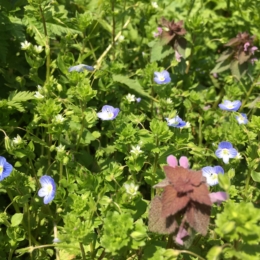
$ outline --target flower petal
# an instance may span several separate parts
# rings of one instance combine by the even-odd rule
[[[167,157],[167,164],[170,166],[174,167],[178,166],[177,158],[175,156],[171,155]]]

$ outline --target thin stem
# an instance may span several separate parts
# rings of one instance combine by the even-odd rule
[[[115,8],[114,4],[114,0],[111,0],[112,17],[112,39],[113,55],[113,60],[115,60],[115,49],[114,51],[115,43],[115,25],[116,27],[115,17],[114,6]]]
[[[201,148],[202,144],[202,117],[199,117],[199,145]]]
[[[84,129],[84,125],[85,115],[83,115],[81,128],[80,131],[77,142],[76,147],[76,151],[78,151],[79,146],[82,135]]]
[[[57,226],[55,222],[53,222],[53,224],[54,228],[53,226],[54,234],[54,239],[57,238],[58,238],[58,233]],[[56,260],[60,260],[59,251],[58,247],[57,249],[56,247]]]
[[[198,258],[198,259],[205,260],[206,260],[206,259],[193,252],[186,250],[181,250],[178,252],[183,253],[184,253],[192,255]]]
[[[80,248],[82,256],[82,259],[85,260],[86,260],[86,257],[84,248],[82,243],[80,241],[79,245],[80,243]]]
[[[249,168],[246,180],[245,189],[245,198],[247,199],[248,198],[247,193],[248,190],[251,177],[251,172]]]
[[[40,12],[41,14],[42,20],[44,31],[45,36],[46,40],[45,45],[46,61],[46,82],[50,81],[49,80],[50,74],[50,66],[51,62],[50,55],[50,48],[48,35],[47,30],[46,22],[43,10],[42,9],[41,5],[39,5]]]
[[[29,207],[28,203],[26,203],[25,208],[27,214],[28,230],[28,234],[29,246],[32,246],[32,242],[31,239],[32,241],[31,236],[32,238],[31,234],[30,215]],[[32,252],[30,252],[30,259],[32,259]]]

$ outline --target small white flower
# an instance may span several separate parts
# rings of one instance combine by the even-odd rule
[[[157,2],[152,2],[151,4],[153,8],[157,9],[158,7],[158,6]]]
[[[60,238],[54,238],[53,241],[53,243],[58,243],[62,241],[58,239]]]
[[[129,103],[134,102],[135,102],[135,95],[129,94],[126,96],[126,98]]]
[[[38,99],[42,99],[45,97],[38,92],[40,91],[36,91],[34,97]]]
[[[43,51],[43,47],[42,46],[38,46],[36,45],[35,44],[34,49],[37,53],[41,53]]]
[[[240,153],[238,152],[235,158],[235,159],[239,159],[237,160],[242,159],[242,157]]]
[[[167,98],[166,101],[167,104],[172,104],[173,103],[171,99],[169,98]]]
[[[188,122],[186,122],[186,126],[185,124],[184,128],[190,128],[191,126],[192,125]]]
[[[21,45],[21,49],[25,50],[29,48],[31,44],[30,42],[26,41],[24,42],[22,42]]]
[[[124,186],[126,190],[126,192],[132,196],[135,196],[137,193],[139,187],[133,183],[128,184],[126,183],[125,182]]]
[[[120,35],[118,39],[119,42],[123,42],[125,38],[123,35]]]
[[[130,153],[132,153],[137,156],[143,152],[138,144],[136,147],[132,146],[132,150],[131,148]]]
[[[13,138],[13,144],[14,142],[17,146],[18,145],[23,143],[22,137],[21,139],[20,135],[17,134],[17,137]]]
[[[41,91],[42,87],[43,86],[37,85],[38,92],[39,91]]]
[[[56,147],[56,151],[59,153],[61,153],[65,151],[65,146],[64,146],[60,144],[60,145]]]
[[[65,122],[65,118],[60,114],[59,114],[55,116],[54,121],[59,124],[63,123],[64,120]]]

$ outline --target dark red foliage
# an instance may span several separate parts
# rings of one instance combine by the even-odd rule
[[[183,26],[183,21],[174,22],[174,20],[170,21],[169,21],[164,18],[162,18],[160,22],[160,23],[162,26],[167,28],[167,30],[163,30],[162,35],[161,33],[161,38],[164,42],[164,43],[169,45],[173,47],[172,48],[179,52],[180,52],[180,49],[185,49],[186,47],[187,42],[185,38],[182,37],[186,34],[186,31]]]
[[[184,167],[178,167],[165,166],[164,169],[166,175],[166,179],[154,186],[164,189],[161,196],[157,196],[152,200],[149,215],[149,229],[154,232],[165,234],[170,234],[175,232],[181,223],[180,229],[181,227],[182,229],[185,223],[198,232],[204,235],[206,235],[209,222],[212,203],[209,194],[208,188],[206,184],[206,180],[202,175],[202,171],[195,171],[183,168]]]

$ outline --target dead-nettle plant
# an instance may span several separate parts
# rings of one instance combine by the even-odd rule
[[[229,42],[224,45],[230,48],[226,49],[220,56],[217,61],[218,62],[214,69],[210,73],[219,73],[229,69],[231,69],[232,75],[238,78],[238,79],[246,73],[248,68],[248,64],[253,64],[257,60],[254,56],[255,52],[258,48],[254,44],[255,36],[250,36],[247,32],[243,32],[238,34],[235,38],[230,39]]]
[[[178,166],[174,167],[168,166],[164,166],[164,170],[167,178],[153,187],[158,188],[162,188],[164,192],[159,196],[155,196],[151,203],[149,215],[149,230],[161,234],[173,234],[175,238],[176,243],[183,245],[183,238],[190,235],[188,231],[190,227],[203,235],[206,235],[210,218],[212,202],[206,182],[206,178],[202,176],[202,172],[188,169]]]
[[[164,44],[167,44],[172,47],[175,51],[175,56],[178,62],[179,61],[181,57],[185,58],[185,49],[187,44],[187,40],[183,37],[186,33],[186,31],[183,26],[184,23],[183,20],[177,21],[179,22],[174,22],[174,20],[170,21],[169,21],[164,18],[162,18],[160,22],[161,25],[163,30],[160,34],[160,36]]]

